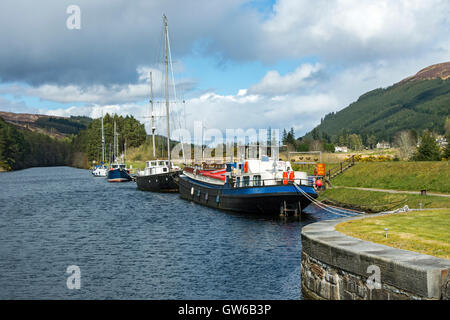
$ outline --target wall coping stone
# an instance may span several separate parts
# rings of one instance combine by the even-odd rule
[[[377,265],[381,272],[381,282],[430,299],[438,299],[442,297],[442,290],[450,279],[450,260],[440,258],[411,251],[391,247],[351,237],[335,230],[336,225],[343,222],[377,216],[381,214],[374,214],[355,217],[321,221],[302,227],[302,250],[307,254],[317,260],[340,269],[366,278],[371,275],[366,272],[369,265]]]

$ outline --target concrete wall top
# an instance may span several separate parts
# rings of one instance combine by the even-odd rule
[[[430,299],[439,299],[444,293],[442,291],[450,280],[450,260],[435,257],[415,252],[395,248],[354,238],[346,235],[335,230],[335,226],[340,223],[356,219],[366,218],[367,216],[352,218],[347,218],[323,221],[311,224],[302,228],[302,245],[303,251],[313,258],[340,269],[364,277],[368,278],[368,267],[374,265],[380,268],[382,283],[388,284]]]

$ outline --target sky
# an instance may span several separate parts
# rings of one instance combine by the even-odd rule
[[[390,86],[432,64],[450,61],[450,1],[444,0],[250,0],[178,0],[74,0],[42,1],[2,0],[0,6],[0,111],[64,116],[79,115],[98,117],[103,113],[131,114],[145,123],[150,133],[149,115],[150,73],[152,70],[155,108],[158,117],[163,114],[162,41],[162,15],[167,15],[175,89],[171,91],[174,126],[184,126],[191,130],[195,121],[203,121],[205,127],[223,130],[227,128],[294,128],[297,138],[312,130],[327,113],[339,111],[358,99],[363,93],[377,88]],[[69,29],[66,24],[73,14],[66,9],[72,4],[80,7],[80,29]]]

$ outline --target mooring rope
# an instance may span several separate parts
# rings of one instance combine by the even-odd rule
[[[366,212],[362,212],[354,209],[342,208],[346,211],[355,212],[355,214],[361,214]],[[329,204],[322,202],[323,203],[332,208],[340,209],[343,207],[340,207]],[[329,201],[329,199],[327,198],[322,198],[325,200]]]
[[[385,210],[387,210],[392,209],[397,207],[400,205],[405,204],[409,201],[408,200],[405,196],[405,198],[394,202],[391,202],[388,206],[387,204],[377,205],[373,205],[369,207],[373,209],[374,208],[382,208]],[[334,204],[339,205],[339,203],[328,198],[324,197],[323,196],[323,200]],[[346,210],[353,211],[360,213],[360,211],[350,209],[346,209]],[[360,206],[361,209],[364,209],[364,205]],[[333,207],[332,205],[328,204],[328,206]]]
[[[320,208],[324,210],[333,214],[345,217],[349,217],[354,216],[361,214],[365,214],[364,212],[360,212],[355,210],[351,210],[355,212],[356,213],[352,213],[342,209],[335,207],[331,209],[332,206],[327,205],[315,199],[304,191],[295,183],[294,184],[294,185],[298,191],[299,191],[308,199]],[[337,213],[340,212],[342,213]]]

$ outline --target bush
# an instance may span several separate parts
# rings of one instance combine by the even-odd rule
[[[363,156],[358,154],[353,156],[355,162],[378,162],[395,161],[399,161],[399,159],[395,160],[395,158],[391,156],[385,155],[381,155],[377,156],[373,155],[363,157]],[[346,158],[347,161],[351,159],[351,155]]]

